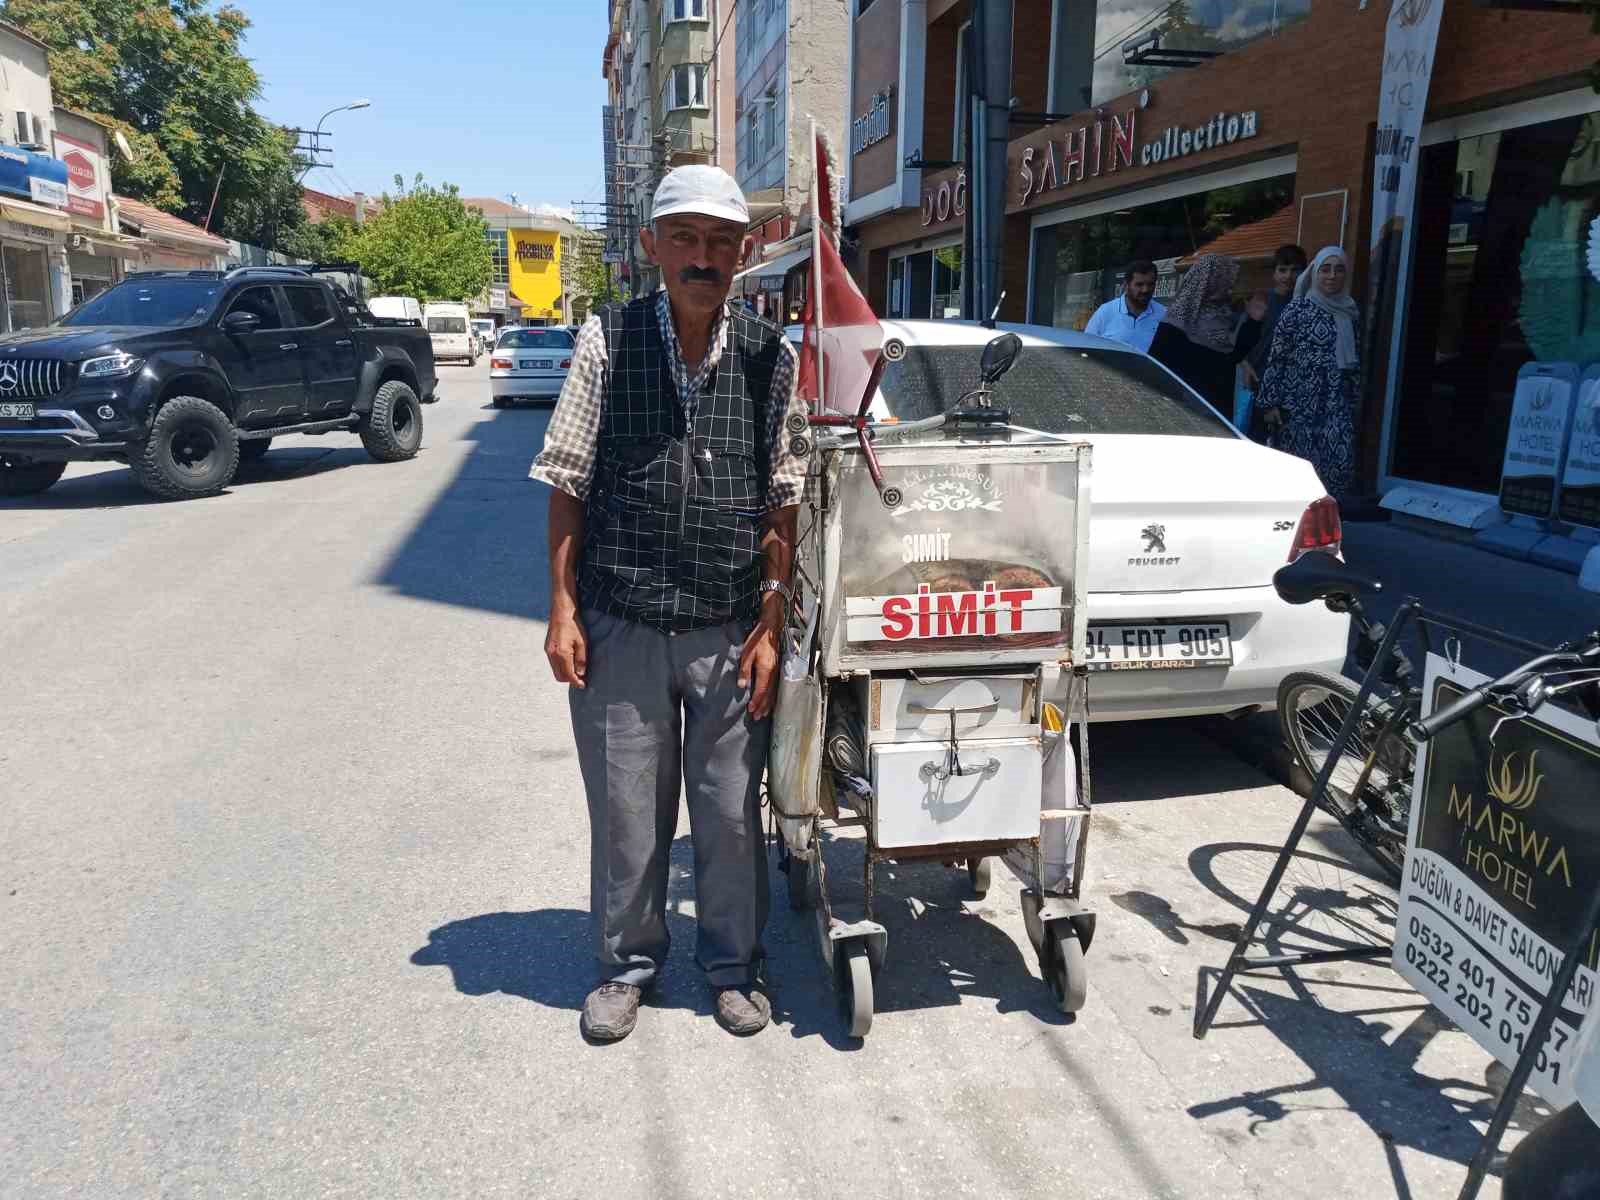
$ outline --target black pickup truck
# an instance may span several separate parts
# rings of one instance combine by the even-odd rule
[[[207,271],[159,271],[132,274],[49,326],[0,336],[0,497],[39,493],[57,482],[70,461],[125,460],[139,484],[160,498],[179,499],[213,495],[229,485],[241,460],[258,459],[278,434],[355,431],[374,459],[397,462],[415,456],[422,439],[422,405],[435,399],[436,374],[429,335],[418,322],[375,317],[340,288],[302,268],[271,267]]]

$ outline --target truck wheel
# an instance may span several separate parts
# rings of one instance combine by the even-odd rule
[[[208,400],[193,396],[177,396],[162,405],[152,422],[150,432],[144,443],[130,448],[128,462],[137,483],[150,493],[164,499],[191,499],[217,494],[233,480],[241,456],[237,432],[227,415]]]
[[[268,438],[240,440],[240,462],[253,462],[261,460],[269,449],[272,439]]]
[[[414,457],[420,447],[423,432],[421,409],[414,391],[402,381],[392,380],[381,385],[374,398],[371,411],[362,418],[359,431],[364,447],[375,460],[383,462],[401,461]]]
[[[67,464],[63,462],[39,462],[26,458],[0,455],[0,496],[9,497],[31,495],[43,492],[56,483],[64,472]]]

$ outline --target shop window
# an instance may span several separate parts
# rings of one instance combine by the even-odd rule
[[[49,296],[48,273],[45,250],[6,245],[0,251],[0,266],[3,266],[6,330],[10,332],[47,325],[52,318]]]
[[[1215,247],[1240,246],[1241,237],[1220,243],[1225,234],[1273,219],[1294,203],[1294,177],[1290,175],[1206,191],[1070,222],[1042,228],[1035,235],[1032,321],[1080,331],[1098,306],[1118,294],[1125,265],[1138,257],[1154,260],[1158,268],[1156,299],[1169,301],[1190,259]],[[1237,292],[1239,296],[1271,286],[1272,257],[1280,238],[1265,236],[1244,240]]]
[[[957,245],[927,250],[891,259],[889,266],[888,315],[893,318],[922,319],[959,316],[961,298],[962,247]]]
[[[1084,42],[1082,57],[1092,57],[1092,104],[1097,105],[1124,93],[1143,88],[1178,68],[1132,65],[1124,62],[1123,45],[1131,40],[1155,34],[1162,48],[1229,52],[1270,36],[1304,19],[1310,12],[1310,0],[1176,0],[1133,7],[1101,1],[1095,5],[1093,45]],[[1082,61],[1065,65],[1069,74],[1082,79]],[[1076,98],[1061,98],[1068,109],[1077,107]]]
[[[961,306],[962,269],[963,247],[958,245],[938,249],[932,252],[933,266],[933,292],[930,316],[936,319],[959,318]]]
[[[1481,492],[1497,492],[1518,368],[1529,362],[1573,362],[1582,367],[1600,360],[1600,287],[1585,269],[1589,227],[1600,214],[1600,113],[1535,124],[1425,148],[1420,162],[1411,276],[1406,294],[1403,358],[1396,384],[1396,416],[1391,474]]]
[[[490,247],[494,284],[509,284],[509,269],[508,236],[506,231],[492,229],[485,232]]]

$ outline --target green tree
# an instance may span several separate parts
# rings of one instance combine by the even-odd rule
[[[250,22],[241,10],[226,4],[213,9],[211,0],[7,0],[3,16],[47,44],[56,103],[98,117],[125,133],[136,154],[132,161],[114,153],[111,165],[115,190],[204,224],[214,232],[268,246],[306,222],[295,177],[297,166],[289,136],[255,111],[261,80],[241,47]]]
[[[290,256],[312,262],[326,262],[343,261],[350,257],[350,240],[358,230],[352,220],[336,213],[319,223],[307,223],[281,237],[275,248]]]
[[[611,266],[603,260],[604,239],[597,235],[584,235],[578,245],[572,290],[574,294],[588,297],[588,306],[590,311],[599,306],[620,299],[620,295],[616,287]]]
[[[471,299],[479,295],[491,280],[493,266],[482,213],[465,207],[455,185],[431,186],[419,174],[408,190],[399,174],[395,177],[396,193],[379,198],[378,210],[339,242],[339,251],[358,262],[381,294],[411,295],[422,301]]]

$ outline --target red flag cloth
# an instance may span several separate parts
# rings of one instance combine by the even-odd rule
[[[812,270],[802,316],[803,334],[798,383],[800,393],[814,409],[847,414],[857,413],[884,339],[879,321],[841,260],[832,240],[833,207],[829,163],[821,137],[815,139],[815,157]]]

